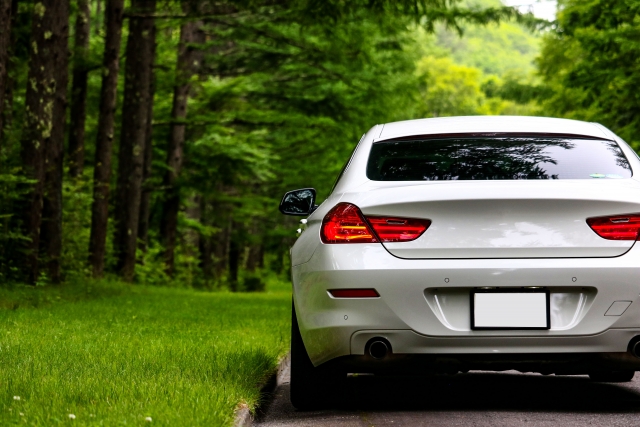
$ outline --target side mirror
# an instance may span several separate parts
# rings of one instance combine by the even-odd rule
[[[279,208],[280,212],[286,215],[301,216],[308,216],[318,207],[315,205],[316,193],[316,189],[311,188],[288,191],[281,200]]]

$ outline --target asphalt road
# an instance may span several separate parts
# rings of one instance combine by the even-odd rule
[[[419,377],[414,378],[366,377],[349,378],[342,390],[336,390],[335,403],[328,410],[301,412],[292,407],[289,401],[288,371],[283,369],[271,401],[267,402],[253,425],[264,427],[282,427],[287,426],[308,427],[451,426],[471,426],[475,427],[494,426],[560,426],[565,427],[582,426],[640,426],[640,372],[631,383],[594,383],[586,376],[544,376],[536,374],[523,374],[513,371],[501,373],[473,372],[453,376]]]

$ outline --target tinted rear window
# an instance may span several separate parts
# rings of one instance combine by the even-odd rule
[[[615,179],[631,177],[631,168],[620,147],[613,141],[585,139],[522,137],[484,137],[480,138],[454,138],[381,142],[373,144],[367,167],[368,179],[379,181],[467,180],[516,180],[539,179]]]

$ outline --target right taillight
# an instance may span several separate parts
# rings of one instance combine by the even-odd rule
[[[426,219],[414,219],[404,218],[386,217],[368,216],[367,219],[382,242],[405,242],[414,240],[421,236],[426,231],[432,222]]]
[[[365,217],[357,206],[349,203],[340,203],[327,213],[323,220],[321,231],[321,238],[324,243],[366,243],[389,242],[405,242],[414,240],[424,233],[432,222],[426,219],[421,219],[374,216]]]
[[[586,223],[601,237],[610,240],[640,240],[639,236],[640,230],[640,214],[636,213],[637,214],[620,215],[588,218]]]

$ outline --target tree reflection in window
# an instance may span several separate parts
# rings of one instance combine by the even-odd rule
[[[605,141],[608,149],[613,153],[616,159],[616,164],[623,169],[630,170],[630,166],[624,154],[616,142],[612,141]]]
[[[382,142],[373,144],[366,175],[372,180],[387,181],[476,180],[512,180],[591,179],[595,176],[631,177],[630,166],[618,145],[612,141],[588,139],[578,139],[539,137],[476,137]]]

